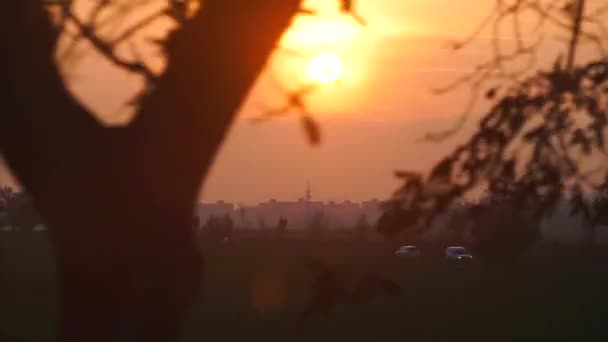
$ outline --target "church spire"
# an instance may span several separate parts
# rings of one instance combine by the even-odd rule
[[[311,193],[311,191],[310,182],[307,180],[305,196],[306,202],[310,202],[312,198]]]

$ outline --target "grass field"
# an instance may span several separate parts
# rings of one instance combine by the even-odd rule
[[[557,258],[541,261],[528,261],[508,266],[493,266],[476,264],[460,267],[430,259],[413,263],[391,257],[394,248],[383,241],[335,240],[280,240],[268,239],[244,239],[225,244],[205,245],[206,271],[204,290],[193,306],[192,312],[184,327],[184,341],[324,341],[465,340],[507,341],[518,340],[607,340],[608,330],[608,273],[574,258]],[[51,341],[56,302],[52,250],[44,233],[0,233],[0,329],[5,335],[0,341]],[[325,317],[315,317],[302,321],[298,319],[312,297],[311,274],[305,264],[314,257],[359,272],[374,270],[398,280],[405,292],[400,298],[378,296],[365,303],[342,305]]]

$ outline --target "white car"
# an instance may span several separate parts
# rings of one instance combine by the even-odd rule
[[[445,251],[445,258],[448,260],[452,260],[467,261],[472,259],[473,257],[471,253],[465,248],[460,246],[450,246],[452,247],[447,247]]]
[[[420,250],[415,246],[401,246],[395,253],[397,256],[402,257],[416,257],[420,256]]]

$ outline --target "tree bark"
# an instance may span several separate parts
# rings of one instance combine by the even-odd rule
[[[193,208],[201,185],[240,105],[263,67],[274,46],[298,9],[300,0],[206,0],[200,14],[172,33],[167,43],[168,69],[161,78],[155,92],[145,98],[134,123],[124,128],[104,128],[68,92],[53,60],[55,36],[39,0],[21,0],[7,3],[0,14],[0,37],[7,48],[1,58],[0,72],[8,78],[1,84],[3,107],[0,117],[0,148],[13,172],[32,197],[35,205],[52,229],[59,270],[60,302],[59,340],[64,342],[79,341],[174,341],[178,339],[181,322],[189,303],[200,287],[202,260],[198,252],[192,225]]]

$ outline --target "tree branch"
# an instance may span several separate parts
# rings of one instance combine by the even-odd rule
[[[133,157],[149,167],[161,179],[166,175],[177,181],[175,172],[181,173],[180,184],[165,184],[169,188],[155,190],[157,195],[178,190],[180,186],[189,188],[195,194],[238,110],[280,38],[298,11],[301,0],[209,0],[195,17],[184,23],[183,28],[171,34],[166,45],[168,66],[151,94],[143,98],[138,114],[127,130],[140,141],[131,152]]]
[[[567,66],[567,70],[571,71],[574,65],[577,47],[580,38],[581,26],[583,19],[585,4],[585,0],[576,0],[576,7],[573,19],[572,37],[569,46],[568,53]]]
[[[162,9],[147,16],[143,18],[133,25],[124,31],[117,37],[112,40],[111,44],[115,46],[123,42],[131,37],[141,30],[160,18],[168,14],[169,10],[167,9]]]
[[[106,58],[117,66],[122,68],[128,71],[136,73],[144,76],[146,80],[154,80],[156,76],[143,62],[131,62],[119,57],[115,51],[116,44],[107,43],[98,37],[94,30],[94,26],[86,25],[75,15],[71,12],[67,13],[68,18],[72,20],[80,31],[81,35],[91,42],[98,52],[102,54]]]
[[[34,195],[43,195],[52,187],[66,187],[70,184],[56,182],[59,179],[71,181],[68,175],[73,175],[78,166],[83,160],[94,158],[96,147],[103,143],[105,136],[104,128],[69,94],[53,59],[56,37],[47,14],[39,1],[19,1],[7,3],[0,15],[0,29],[3,43],[10,42],[0,60],[1,74],[5,76],[1,92],[3,107],[0,117],[0,148],[11,168],[19,180],[28,190],[35,191]]]

